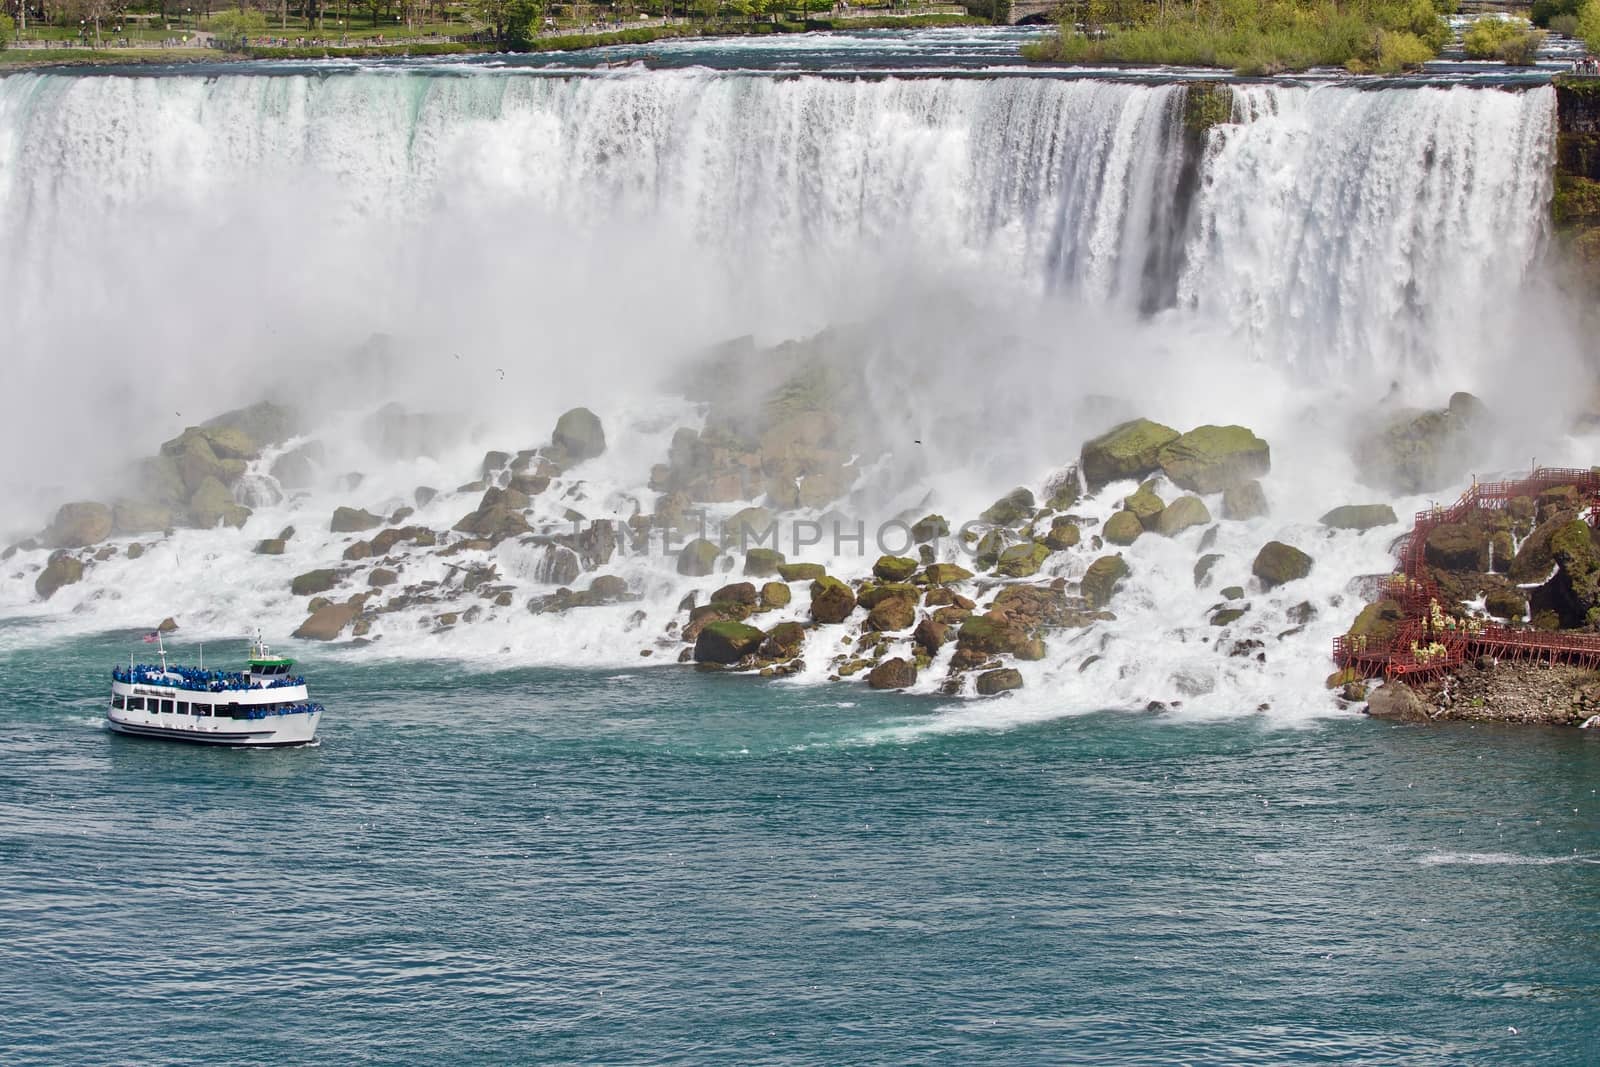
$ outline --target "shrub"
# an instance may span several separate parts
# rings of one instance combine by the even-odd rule
[[[1577,36],[1579,23],[1577,14],[1563,13],[1550,18],[1548,25],[1550,31],[1559,35],[1571,38]]]
[[[10,16],[0,14],[0,50],[4,50],[11,41],[14,30],[14,23]]]
[[[1500,60],[1511,65],[1526,65],[1531,64],[1544,36],[1542,32],[1532,29],[1529,24],[1520,20],[1485,17],[1474,21],[1463,36],[1463,47],[1468,57],[1481,60]]]
[[[1600,0],[1585,0],[1578,13],[1578,22],[1577,35],[1591,51],[1600,51]]]

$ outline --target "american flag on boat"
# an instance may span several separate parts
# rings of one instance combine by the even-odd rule
[[[144,643],[156,643],[159,639],[159,632],[153,631],[144,635],[143,640]]]

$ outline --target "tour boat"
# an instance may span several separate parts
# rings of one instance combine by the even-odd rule
[[[268,747],[303,745],[314,741],[323,707],[310,701],[305,678],[293,674],[293,660],[272,656],[259,637],[251,644],[249,663],[243,671],[226,671],[170,664],[159,633],[144,639],[156,643],[160,664],[134,664],[113,668],[111,705],[107,713],[109,729],[127,735],[229,746]]]

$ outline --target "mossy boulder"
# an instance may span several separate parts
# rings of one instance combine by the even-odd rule
[[[1489,556],[1489,541],[1487,533],[1477,526],[1464,523],[1438,525],[1428,532],[1424,546],[1425,559],[1431,565],[1452,572],[1480,573],[1488,570]]]
[[[1021,673],[1016,668],[1000,668],[980,673],[976,681],[976,691],[981,696],[991,696],[1022,688],[1024,683]]]
[[[820,624],[834,624],[843,622],[855,609],[857,602],[856,596],[849,586],[835,578],[825,575],[812,583],[810,588],[811,600],[810,614],[813,620]]]
[[[1270,541],[1259,551],[1252,565],[1252,573],[1269,589],[1307,576],[1310,572],[1314,562],[1312,557],[1297,548],[1278,541]]]
[[[914,685],[917,679],[917,670],[915,664],[903,658],[892,658],[883,661],[872,668],[867,677],[867,683],[870,688],[882,690],[904,689]]]
[[[691,577],[703,577],[714,573],[717,560],[721,553],[716,544],[704,538],[698,538],[689,542],[679,551],[676,566],[678,574]]]
[[[1031,520],[1036,505],[1033,493],[1026,488],[1018,487],[991,505],[981,513],[980,519],[985,522],[1000,526],[1017,526]]]
[[[310,571],[295,577],[291,584],[291,593],[296,596],[311,596],[325,592],[335,587],[339,580],[338,571],[329,568]]]
[[[1573,512],[1562,512],[1541,523],[1522,543],[1512,560],[1507,573],[1511,581],[1519,585],[1542,584],[1550,578],[1557,564],[1551,550],[1551,541],[1555,533],[1575,517]]]
[[[785,622],[777,625],[768,632],[757,652],[762,659],[791,659],[800,653],[803,647],[806,632],[804,627],[796,622]]]
[[[59,508],[44,535],[45,544],[55,548],[73,548],[84,547],[101,542],[111,535],[114,527],[113,510],[103,503],[88,501],[67,503]]]
[[[1194,584],[1197,589],[1205,587],[1210,584],[1210,575],[1215,565],[1224,558],[1220,553],[1208,553],[1203,555],[1196,561],[1193,571]]]
[[[265,539],[258,541],[254,549],[254,554],[265,555],[283,555],[286,550],[286,540],[279,538]]]
[[[724,586],[714,591],[710,597],[710,603],[715,604],[726,604],[730,603],[753,607],[759,603],[759,594],[753,583],[747,582],[739,582]]]
[[[1223,518],[1232,521],[1246,521],[1267,515],[1270,509],[1264,489],[1258,480],[1251,479],[1227,487],[1223,493],[1221,513]]]
[[[215,443],[221,434],[228,434],[233,458],[250,458],[261,449],[284,442],[303,431],[303,421],[298,413],[288,407],[269,401],[263,401],[246,407],[229,411],[206,421],[199,427]]]
[[[1332,509],[1321,517],[1320,524],[1333,529],[1363,531],[1397,523],[1398,519],[1392,507],[1387,504],[1362,504],[1360,505],[1345,505]]]
[[[1563,616],[1568,625],[1592,624],[1600,618],[1589,614],[1600,607],[1600,553],[1594,544],[1595,532],[1582,519],[1573,519],[1554,532],[1550,543],[1552,553],[1560,569],[1559,577],[1564,593]]]
[[[743,575],[751,577],[767,577],[777,575],[785,562],[784,554],[776,550],[761,548],[751,548],[745,552]]]
[[[1165,507],[1165,503],[1155,491],[1153,482],[1146,482],[1134,493],[1123,500],[1123,509],[1132,512],[1140,521],[1146,530],[1153,530],[1157,519]]]
[[[221,525],[237,528],[243,526],[251,514],[250,509],[235,502],[230,491],[216,478],[206,478],[188,501],[188,516],[191,523],[198,528],[208,529]]]
[[[1216,611],[1209,620],[1210,625],[1217,627],[1227,626],[1244,617],[1249,611],[1249,605],[1237,607],[1229,607]]]
[[[1235,425],[1205,425],[1192,430],[1163,446],[1158,455],[1158,462],[1168,478],[1180,487],[1196,493],[1215,493],[1267,474],[1271,466],[1269,445],[1247,428]]]
[[[1080,469],[1091,493],[1113,481],[1142,477],[1160,468],[1158,457],[1162,448],[1181,437],[1175,429],[1142,418],[1123,423],[1084,444],[1080,459]]]
[[[906,583],[882,583],[870,582],[862,585],[857,591],[857,602],[862,608],[870,610],[883,601],[897,598],[910,600],[915,603],[920,597],[920,590],[914,585]]]
[[[728,620],[712,621],[701,629],[695,640],[693,655],[694,662],[728,665],[738,663],[746,657],[756,654],[767,636],[762,630],[738,621]]]
[[[898,583],[907,581],[919,568],[918,562],[912,558],[887,556],[879,557],[873,567],[873,575],[886,582]]]
[[[163,531],[174,525],[172,511],[164,505],[139,501],[118,501],[112,510],[113,529],[116,534],[123,535]]]
[[[334,510],[330,523],[330,532],[339,533],[361,532],[382,525],[383,519],[362,509],[341,506]]]
[[[929,582],[938,585],[954,583],[969,580],[974,577],[973,572],[955,563],[932,563],[925,568],[924,573]]]
[[[1526,596],[1519,590],[1512,588],[1499,588],[1489,592],[1485,599],[1485,607],[1489,615],[1498,619],[1520,621],[1526,617],[1528,610],[1528,602]]]
[[[1106,523],[1102,533],[1104,540],[1112,545],[1125,546],[1133,544],[1145,531],[1136,514],[1128,510],[1122,510],[1113,515]]]
[[[79,582],[83,576],[85,568],[83,562],[63,551],[58,551],[51,556],[35,582],[35,592],[42,599],[47,600],[62,587]]]
[[[930,654],[937,652],[948,640],[948,626],[930,617],[922,620],[917,626],[913,635],[913,639],[917,646]]]
[[[308,640],[331,641],[337,639],[346,627],[356,619],[361,609],[360,604],[342,603],[328,603],[316,608],[293,634],[295,638]]]
[[[818,580],[826,576],[824,565],[813,563],[789,563],[779,565],[777,569],[780,578],[786,582],[811,581]]]
[[[1368,648],[1378,648],[1386,645],[1393,639],[1399,625],[1404,620],[1404,611],[1400,604],[1392,600],[1383,599],[1365,606],[1358,614],[1348,632],[1348,636],[1365,638]]]
[[[916,598],[912,597],[892,597],[880,600],[870,609],[865,625],[866,630],[876,632],[897,632],[909,629],[916,623]]]
[[[1185,495],[1174,501],[1163,510],[1156,520],[1155,531],[1162,536],[1172,537],[1190,528],[1209,524],[1213,520],[1203,501],[1196,495]]]
[[[1081,533],[1079,526],[1068,516],[1058,516],[1052,523],[1043,543],[1053,551],[1060,551],[1072,548],[1080,543]]]
[[[203,433],[214,454],[221,460],[248,460],[253,458],[259,453],[259,447],[248,434],[238,427],[221,425],[202,429]]]
[[[935,514],[928,514],[911,526],[911,531],[914,543],[919,544],[931,543],[950,534],[950,528],[947,520],[943,515]]]
[[[957,644],[959,649],[986,655],[1009,654],[1025,660],[1043,659],[1045,649],[1042,641],[1029,635],[1026,630],[1002,616],[987,614],[971,616],[963,621],[957,637]]]
[[[1127,564],[1119,554],[1099,557],[1088,567],[1080,583],[1081,593],[1091,608],[1100,609],[1109,604],[1116,591],[1131,572]]]
[[[552,445],[560,453],[560,461],[565,465],[571,465],[602,455],[606,448],[606,438],[599,418],[587,408],[579,407],[565,412],[558,420],[552,435]]]
[[[1000,554],[996,566],[997,573],[1012,578],[1023,578],[1036,574],[1049,555],[1049,549],[1044,545],[1033,541],[1009,547]]]
[[[760,592],[760,598],[761,604],[764,608],[773,609],[785,607],[791,602],[791,589],[786,583],[778,582],[768,582],[763,585]]]
[[[1419,493],[1442,488],[1462,477],[1481,456],[1482,431],[1487,422],[1482,403],[1470,394],[1456,393],[1444,410],[1402,412],[1356,443],[1355,454],[1359,477],[1366,484],[1403,493]]]
[[[974,563],[978,570],[985,571],[994,567],[1003,551],[1010,545],[1010,539],[1000,529],[991,529],[980,538],[974,550]]]

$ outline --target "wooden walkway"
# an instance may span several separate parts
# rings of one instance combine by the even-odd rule
[[[1600,635],[1541,631],[1476,620],[1459,620],[1443,610],[1438,589],[1427,576],[1425,557],[1427,536],[1438,526],[1461,522],[1477,511],[1505,509],[1513,498],[1532,497],[1557,486],[1574,486],[1586,497],[1589,524],[1600,524],[1600,474],[1592,470],[1540,468],[1521,481],[1476,483],[1454,505],[1417,512],[1413,529],[1396,545],[1401,569],[1384,584],[1382,596],[1398,603],[1404,615],[1391,640],[1380,642],[1346,634],[1335,639],[1333,653],[1336,664],[1365,676],[1420,681],[1443,675],[1482,655],[1499,661],[1561,663],[1600,669]]]

